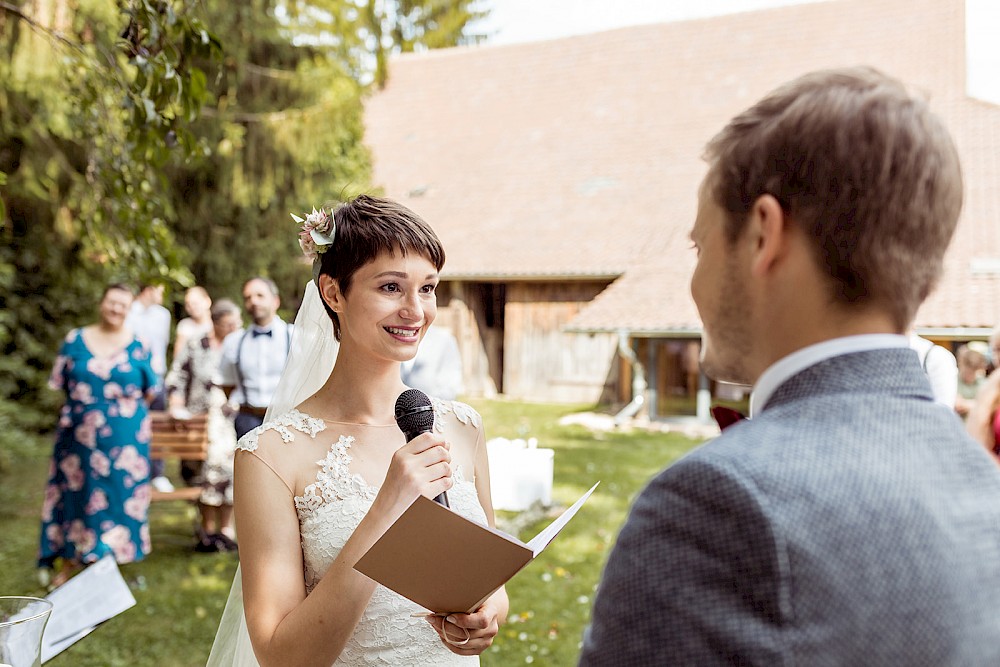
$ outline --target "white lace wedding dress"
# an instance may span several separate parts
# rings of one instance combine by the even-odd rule
[[[316,481],[305,488],[304,493],[294,499],[300,525],[307,592],[311,593],[369,509],[378,490],[349,469],[354,438],[341,435],[331,446],[325,459],[317,462]],[[379,585],[335,665],[363,666],[386,665],[413,667],[434,667],[479,665],[478,657],[459,656],[448,650],[425,619],[412,617],[413,613],[425,611],[418,605]],[[236,447],[251,452],[257,449],[259,434],[269,430],[278,432],[283,442],[290,445],[298,438],[313,437],[327,429],[324,421],[292,409],[247,434]],[[464,478],[460,470],[455,472],[455,484],[448,493],[450,507],[469,519],[485,524],[486,516],[480,504],[473,480]],[[462,403],[434,400],[435,431],[443,431],[451,418],[479,428],[480,417],[474,409]]]

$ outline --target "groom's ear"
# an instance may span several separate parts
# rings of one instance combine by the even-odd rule
[[[322,273],[319,278],[318,290],[324,302],[335,312],[339,313],[343,308],[343,295],[340,289],[337,281],[328,275]]]

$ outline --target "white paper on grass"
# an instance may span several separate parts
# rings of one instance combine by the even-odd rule
[[[54,605],[42,639],[42,663],[46,662],[94,630],[97,625],[134,606],[136,602],[128,586],[122,577],[115,559],[111,556],[107,556],[83,570],[45,598]]]
[[[525,545],[532,550],[533,557],[537,557],[555,537],[575,514],[598,486],[599,482],[596,483],[579,499],[557,519],[553,522]]]

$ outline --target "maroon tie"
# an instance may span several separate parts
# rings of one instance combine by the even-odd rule
[[[715,406],[711,408],[711,413],[722,431],[727,428],[746,418],[743,414],[733,409],[721,406]]]

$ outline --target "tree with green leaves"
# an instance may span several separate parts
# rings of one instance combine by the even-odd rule
[[[120,3],[98,0],[76,7],[63,0],[38,1],[0,6],[0,112],[0,184],[3,202],[0,226],[0,438],[13,447],[0,446],[8,454],[25,433],[52,426],[55,397],[42,390],[59,339],[68,327],[91,318],[102,284],[111,279],[133,281],[152,276],[181,281],[190,279],[183,250],[174,241],[169,185],[160,168],[178,151],[198,152],[200,143],[187,127],[207,99],[205,65],[220,54],[218,41],[182,1]]]
[[[389,54],[479,42],[471,27],[482,14],[471,0],[249,0],[237,3],[196,0],[0,0],[0,119],[0,441],[51,426],[57,398],[42,389],[60,335],[90,318],[104,282],[157,279],[180,288],[198,282],[216,296],[238,297],[241,282],[253,274],[268,274],[281,285],[286,305],[293,307],[309,273],[296,247],[295,227],[288,214],[371,190],[369,157],[363,143],[363,98],[370,86],[385,85]]]
[[[476,44],[485,40],[486,35],[476,30],[476,22],[486,17],[489,11],[476,0],[292,0],[281,5],[290,20],[298,24],[297,33],[300,40],[325,47],[343,63],[358,81],[384,87],[388,79],[388,61],[392,54]]]
[[[483,37],[472,32],[472,23],[484,13],[471,10],[471,0],[388,1],[308,0],[289,2],[255,0],[237,5],[206,3],[207,19],[227,47],[223,74],[209,85],[213,100],[195,127],[211,151],[171,168],[179,239],[189,249],[194,277],[214,294],[238,295],[242,280],[254,274],[265,273],[277,281],[287,304],[295,304],[309,275],[296,246],[295,228],[288,214],[306,212],[313,206],[333,203],[372,189],[369,157],[363,143],[363,98],[369,87],[385,81],[387,54],[475,42]]]

